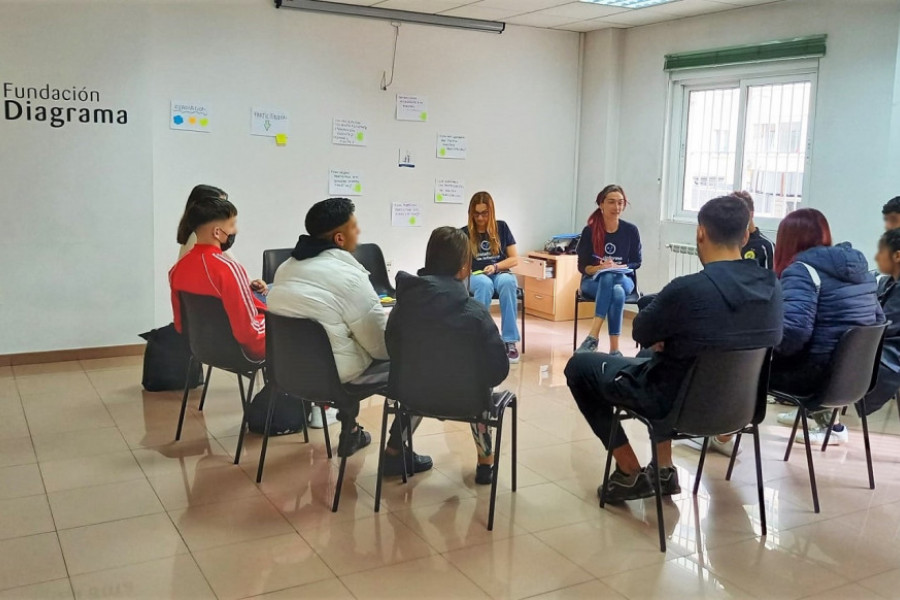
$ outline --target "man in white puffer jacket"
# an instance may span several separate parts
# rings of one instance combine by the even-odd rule
[[[311,319],[320,323],[326,330],[334,355],[341,383],[365,384],[387,382],[389,371],[388,354],[385,342],[387,315],[369,279],[369,272],[350,254],[357,248],[359,229],[352,202],[344,198],[332,198],[315,204],[306,215],[305,226],[309,235],[301,235],[291,257],[278,268],[267,298],[267,309],[276,315]],[[392,427],[385,462],[385,475],[402,474],[400,423],[396,420]],[[355,423],[349,454],[369,444],[372,437]],[[432,468],[430,457],[415,455],[408,460],[407,470],[418,472]],[[357,405],[353,407],[340,407],[339,419],[356,421],[359,409]],[[419,423],[414,419],[413,428]]]

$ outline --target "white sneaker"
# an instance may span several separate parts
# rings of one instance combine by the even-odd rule
[[[834,445],[847,444],[849,440],[849,430],[845,425],[841,431],[837,431],[833,429],[829,438],[829,445]],[[825,428],[816,430],[810,430],[810,441],[811,445],[820,445],[824,443],[826,432]],[[803,430],[799,430],[794,440],[798,443],[804,443]]]
[[[735,437],[733,436],[726,442],[719,442],[716,436],[711,436],[710,440],[710,444],[708,449],[730,457],[734,449]],[[703,438],[691,438],[686,440],[686,444],[698,451],[702,451],[703,442]],[[743,451],[743,447],[740,447],[738,451],[738,456]]]
[[[323,429],[322,417],[321,410],[318,406],[314,406],[309,417],[309,427],[317,429]],[[337,410],[328,406],[325,411],[326,415],[327,425],[330,426],[338,421],[337,416]]]
[[[793,427],[797,416],[797,409],[787,412],[779,413],[777,419],[778,423],[784,425]]]

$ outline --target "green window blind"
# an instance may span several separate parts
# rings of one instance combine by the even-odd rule
[[[823,34],[768,42],[757,44],[665,55],[665,70],[669,71],[685,69],[763,62],[776,60],[797,59],[825,56],[826,50],[826,35]]]

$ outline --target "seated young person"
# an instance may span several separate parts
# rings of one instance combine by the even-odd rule
[[[882,212],[885,226],[885,230],[890,230],[900,228],[900,196],[898,196],[893,198],[883,205]]]
[[[605,497],[607,502],[618,502],[652,496],[651,465],[643,469],[621,427],[615,440],[609,439],[614,405],[627,407],[649,418],[662,418],[670,411],[685,376],[697,356],[704,352],[772,347],[781,339],[782,309],[781,295],[774,272],[759,268],[755,261],[741,259],[741,251],[748,237],[749,210],[740,199],[729,196],[711,199],[699,211],[696,238],[699,257],[704,271],[674,279],[634,318],[633,338],[646,348],[655,349],[649,356],[632,359],[598,353],[576,353],[567,365],[565,372],[572,395],[593,430],[616,460],[616,471],[611,475]],[[663,494],[680,493],[677,472],[672,464],[671,441],[657,444]]]
[[[393,361],[392,387],[423,405],[432,404],[436,410],[465,410],[466,401],[490,398],[490,390],[505,379],[510,369],[506,346],[487,308],[468,294],[465,283],[470,271],[471,253],[468,235],[461,230],[451,227],[442,227],[433,231],[427,246],[425,264],[418,277],[402,272],[396,277],[398,301],[389,318],[386,335],[388,349]],[[494,459],[491,434],[486,427],[471,425],[478,455],[475,481],[479,484],[491,484]],[[435,361],[431,352],[436,340],[440,340],[441,360]],[[487,410],[486,405],[471,409],[470,417]]]
[[[742,250],[742,254],[743,258],[756,260],[763,267],[772,270],[774,269],[774,247],[772,243],[766,236],[761,233],[754,220],[755,214],[755,206],[752,196],[746,191],[736,191],[731,194],[744,201],[750,211],[749,238],[747,243]]]
[[[360,232],[353,203],[345,198],[332,198],[314,204],[306,214],[305,225],[308,235],[301,235],[291,257],[278,268],[268,298],[268,309],[275,315],[310,319],[319,322],[327,332],[341,382],[347,384],[368,384],[388,381],[389,367],[385,335],[387,316],[369,279],[369,273],[350,253],[356,249]],[[360,406],[340,406],[338,418],[349,425],[352,437],[346,445],[348,455],[368,445],[372,436],[355,422]],[[399,420],[394,421],[388,446],[384,470],[389,476],[402,474],[401,441]],[[416,455],[407,467],[408,471],[420,472],[432,468],[430,457]]]
[[[820,390],[828,375],[832,356],[843,334],[852,327],[884,323],[884,316],[877,298],[877,284],[864,255],[846,243],[833,245],[830,227],[824,215],[818,210],[807,208],[791,212],[780,223],[776,240],[775,272],[779,276],[784,297],[784,336],[773,357],[769,388],[800,395],[811,395]],[[811,443],[823,442],[832,411],[824,410],[811,413],[818,427],[810,432]],[[830,443],[846,443],[849,435],[846,427],[836,421]],[[779,423],[794,425],[796,411],[779,414]],[[798,432],[801,442],[803,434]]]
[[[196,235],[197,242],[190,251],[181,258],[169,272],[175,328],[182,332],[179,292],[213,296],[221,299],[228,317],[235,340],[240,344],[246,356],[252,360],[262,360],[265,356],[265,322],[263,312],[266,305],[254,296],[251,283],[244,268],[225,253],[234,243],[237,232],[237,210],[231,202],[217,194],[199,197],[189,208],[185,216],[187,228]]]

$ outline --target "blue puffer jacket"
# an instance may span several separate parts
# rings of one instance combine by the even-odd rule
[[[812,362],[828,362],[841,336],[850,327],[883,323],[885,319],[876,295],[877,285],[875,276],[869,272],[866,257],[846,242],[830,247],[820,246],[801,252],[781,275],[784,304],[784,334],[778,353],[788,356],[807,351]],[[801,263],[806,263],[815,269],[821,280],[821,287],[818,294],[808,270]]]

